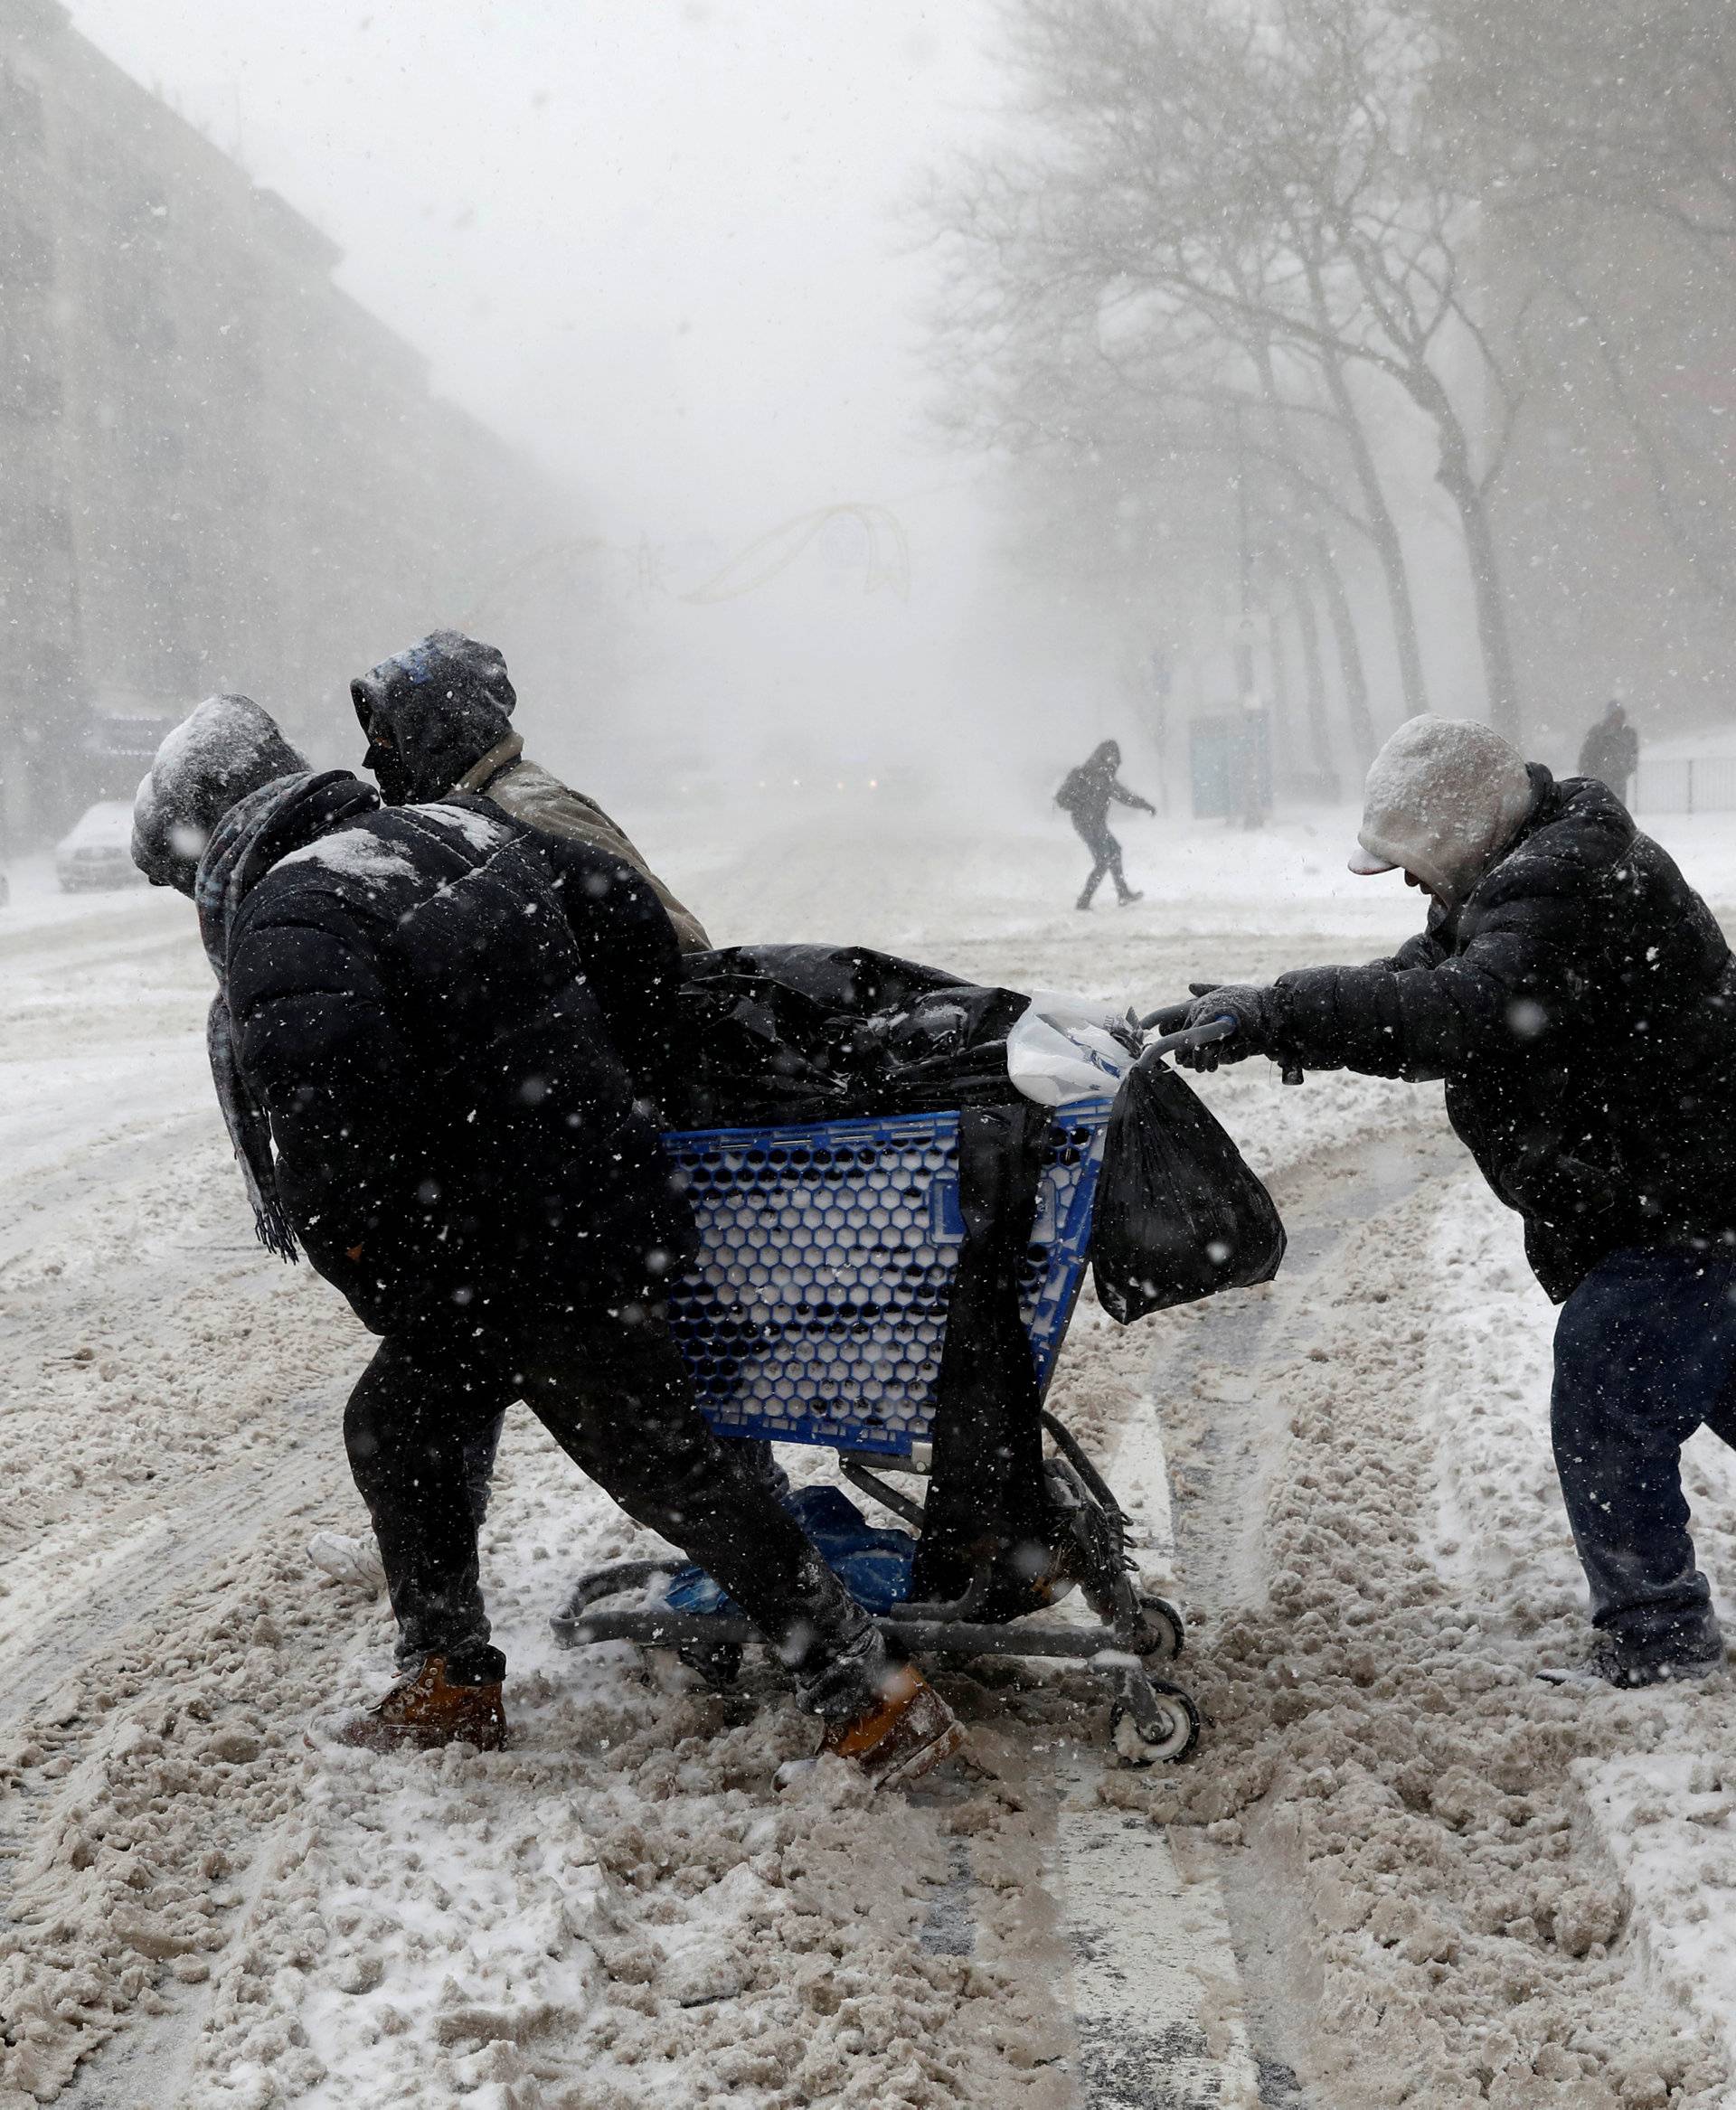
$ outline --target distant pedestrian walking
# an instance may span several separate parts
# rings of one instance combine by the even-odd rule
[[[1638,763],[1638,734],[1628,721],[1622,703],[1612,699],[1601,718],[1589,729],[1579,756],[1579,775],[1602,782],[1625,805],[1628,804],[1628,787]]]
[[[1055,795],[1055,801],[1071,817],[1076,831],[1091,852],[1095,862],[1076,906],[1081,910],[1090,909],[1097,889],[1107,873],[1113,877],[1120,904],[1125,906],[1143,897],[1128,886],[1123,868],[1121,846],[1108,826],[1108,811],[1112,801],[1155,815],[1156,810],[1147,800],[1126,787],[1117,778],[1122,758],[1118,742],[1104,740],[1085,762],[1072,768]]]

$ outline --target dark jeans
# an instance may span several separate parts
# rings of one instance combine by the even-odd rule
[[[491,1641],[478,1579],[477,1525],[494,1437],[505,1407],[522,1397],[558,1443],[626,1512],[700,1563],[750,1615],[795,1675],[804,1704],[831,1718],[850,1718],[872,1703],[885,1668],[882,1638],[777,1499],[760,1463],[713,1435],[694,1403],[685,1365],[661,1320],[605,1317],[542,1320],[519,1329],[464,1333],[445,1324],[385,1336],[349,1399],[344,1430],[353,1474],[371,1514],[400,1631],[400,1663],[441,1653],[455,1679],[474,1683],[499,1678],[505,1665]]]
[[[467,1498],[478,1531],[486,1521],[492,1493],[494,1470],[505,1418],[505,1408],[486,1427],[465,1439],[462,1448]],[[781,1498],[790,1493],[790,1484],[769,1441],[759,1439],[731,1439],[731,1448],[746,1470],[765,1482],[774,1494]]]
[[[1080,898],[1080,906],[1088,906],[1105,874],[1112,874],[1118,897],[1125,899],[1130,891],[1123,871],[1121,846],[1109,830],[1105,818],[1093,816],[1074,816],[1074,828],[1093,855],[1095,862]]]
[[[1619,1251],[1595,1267],[1568,1297],[1557,1323],[1552,1419],[1555,1457],[1571,1525],[1590,1589],[1593,1625],[1638,1646],[1712,1645],[1719,1634],[1706,1579],[1696,1568],[1678,1462],[1683,1442],[1703,1425],[1736,1446],[1736,1263],[1680,1248]]]

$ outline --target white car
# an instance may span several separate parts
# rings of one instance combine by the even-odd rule
[[[61,890],[118,888],[144,881],[131,858],[133,808],[131,801],[108,800],[91,805],[54,849],[56,872]]]

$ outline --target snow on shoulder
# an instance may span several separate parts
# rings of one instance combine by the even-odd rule
[[[364,824],[341,828],[280,859],[275,870],[308,862],[371,886],[394,880],[416,878],[416,866],[401,852],[377,837]]]
[[[469,846],[480,853],[491,852],[511,838],[511,831],[484,815],[462,806],[442,803],[433,803],[425,810],[461,834]]]

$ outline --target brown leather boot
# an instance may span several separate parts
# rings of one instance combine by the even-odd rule
[[[966,1732],[945,1700],[912,1665],[902,1665],[893,1672],[875,1705],[851,1721],[828,1725],[822,1750],[849,1758],[863,1767],[877,1788],[912,1782],[958,1752],[966,1742]]]
[[[443,1656],[429,1655],[416,1672],[401,1678],[373,1707],[332,1717],[318,1727],[327,1740],[382,1754],[407,1749],[436,1749],[461,1740],[486,1751],[503,1748],[507,1736],[501,1683],[467,1684],[448,1682]]]

